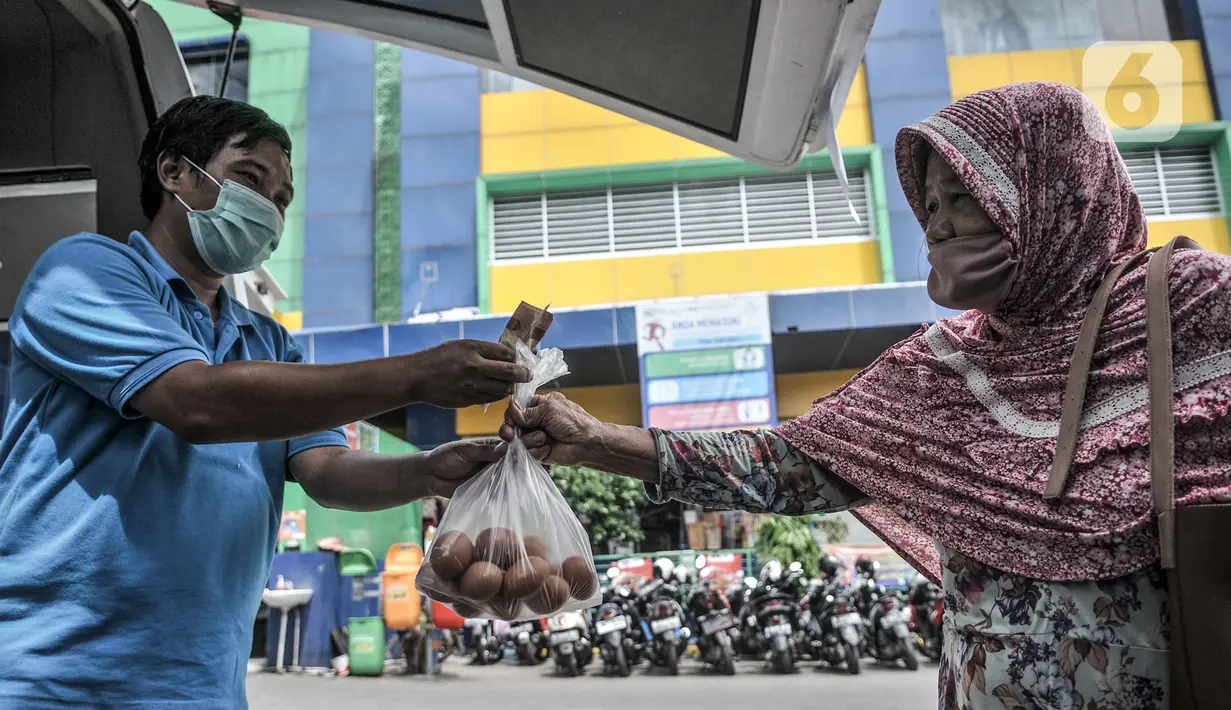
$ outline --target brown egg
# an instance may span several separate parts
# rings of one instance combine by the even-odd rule
[[[429,556],[430,566],[442,580],[454,580],[461,576],[473,560],[474,546],[469,537],[459,531],[447,531],[438,537],[433,543]]]
[[[586,600],[593,596],[597,590],[598,582],[596,573],[590,561],[580,556],[573,556],[564,560],[561,566],[563,579],[568,583],[571,596],[579,600]]]
[[[522,598],[505,596],[502,592],[490,600],[489,605],[497,618],[506,621],[513,621],[521,609],[522,603]]]
[[[549,571],[551,575],[556,576],[561,576],[563,574],[561,565],[557,563],[549,563]]]
[[[549,576],[545,581],[538,592],[526,600],[527,604],[536,614],[549,615],[559,610],[568,600],[569,592],[569,587],[563,578],[556,576]]]
[[[524,548],[527,556],[546,559],[548,555],[548,547],[544,538],[536,535],[529,535],[524,538]]]
[[[461,601],[461,594],[456,583],[448,582],[437,579],[432,585],[431,590],[427,592],[427,596],[434,601],[452,605]]]
[[[544,581],[550,574],[550,570],[546,561],[540,557],[532,556],[523,559],[508,570],[505,575],[503,593],[516,598],[528,596],[538,591]]]
[[[488,561],[498,566],[503,570],[507,569],[525,554],[519,536],[514,532],[506,528],[489,528],[480,532],[476,539],[475,546],[475,559]]]
[[[479,603],[487,601],[494,597],[500,590],[503,580],[503,573],[500,568],[489,562],[479,560],[472,563],[466,570],[461,579],[460,588],[461,594],[467,601]]]

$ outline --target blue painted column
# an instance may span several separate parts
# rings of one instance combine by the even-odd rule
[[[1217,117],[1225,119],[1231,116],[1231,0],[1183,0],[1182,7],[1196,5],[1200,15],[1196,33],[1190,29],[1188,33],[1191,38],[1202,40],[1207,63],[1207,71],[1211,74],[1208,78],[1215,102]]]
[[[922,243],[922,231],[898,184],[893,142],[899,129],[923,119],[951,103],[951,92],[939,0],[883,0],[865,55],[870,110],[874,140],[881,146],[887,185],[887,201],[896,277],[901,282],[924,280],[929,269]]]
[[[371,40],[312,28],[310,36],[308,71],[306,185],[304,265],[304,327],[311,328],[369,324],[374,318],[373,285],[374,47]]]
[[[401,303],[405,318],[418,311],[424,313],[477,305],[475,183],[479,170],[480,132],[480,71],[472,65],[409,49],[402,54],[402,292]]]
[[[402,139],[401,204],[402,288],[401,301],[403,316],[477,305],[475,184],[479,169],[480,137],[480,71],[472,65],[409,49],[402,54]],[[456,439],[456,412],[418,404],[407,409],[407,439],[425,450]]]

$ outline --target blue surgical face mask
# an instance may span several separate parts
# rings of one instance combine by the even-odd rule
[[[185,157],[186,162],[220,187],[220,192],[214,208],[206,210],[193,210],[176,194],[176,198],[188,211],[188,219],[195,246],[206,265],[218,274],[227,275],[245,273],[258,267],[267,260],[278,246],[284,227],[283,217],[274,203],[253,190],[228,179],[221,184],[210,174]]]

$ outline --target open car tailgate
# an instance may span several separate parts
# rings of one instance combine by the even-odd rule
[[[497,70],[584,100],[756,163],[777,168],[792,167],[813,146],[832,142],[838,117],[862,56],[881,0],[601,0],[178,0],[192,5],[239,8],[245,16],[311,25],[404,45]]]

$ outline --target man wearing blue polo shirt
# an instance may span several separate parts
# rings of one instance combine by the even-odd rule
[[[428,495],[446,495],[503,452],[496,441],[460,442],[421,454],[392,458],[349,450],[339,426],[417,402],[454,407],[497,401],[530,375],[503,345],[458,340],[412,355],[339,365],[305,365],[303,352],[280,325],[235,303],[222,287],[223,276],[253,270],[276,249],[292,193],[289,138],[284,128],[256,108],[220,98],[196,97],[177,103],[151,127],[140,158],[142,204],[151,226],[122,243],[85,233],[52,245],[30,273],[11,319],[12,353],[10,405],[0,441],[0,708],[242,708],[253,621],[271,564],[288,475],[322,505],[361,511],[394,507]]]

